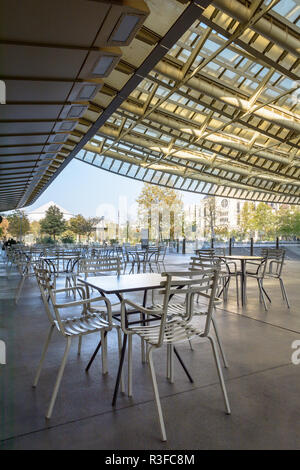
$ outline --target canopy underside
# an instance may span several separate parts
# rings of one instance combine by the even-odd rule
[[[299,78],[300,56],[300,4],[292,0],[256,1],[221,0],[188,2],[173,0],[163,1],[145,0],[149,13],[130,45],[122,49],[122,55],[93,97],[86,102],[86,108],[51,161],[51,165],[31,185],[14,206],[19,207],[33,203],[73,157],[96,167],[135,179],[198,193],[261,201],[300,204],[300,154],[299,150],[300,128],[300,85]]]

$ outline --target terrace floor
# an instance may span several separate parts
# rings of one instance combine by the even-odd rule
[[[229,362],[229,369],[223,371],[233,414],[225,416],[222,397],[212,356],[208,342],[194,342],[192,351],[188,343],[179,343],[178,348],[194,379],[194,384],[190,383],[179,364],[175,362],[175,381],[173,385],[166,380],[165,351],[161,350],[154,353],[157,376],[168,438],[166,443],[161,442],[150,378],[147,365],[141,363],[139,341],[134,342],[133,399],[119,393],[116,409],[112,409],[111,402],[118,361],[116,334],[112,332],[109,338],[109,375],[102,376],[100,356],[87,374],[84,369],[98,340],[94,334],[84,338],[81,355],[77,356],[77,341],[72,344],[66,369],[51,420],[45,421],[45,414],[65,345],[63,338],[56,333],[50,346],[38,387],[34,390],[31,386],[48,328],[48,322],[35,279],[27,280],[19,303],[15,306],[14,297],[19,278],[15,271],[7,278],[4,263],[0,260],[0,338],[7,344],[7,365],[0,365],[0,449],[100,449],[115,450],[162,449],[166,450],[235,449],[300,449],[300,410],[299,405],[300,367],[292,364],[291,360],[293,340],[300,340],[300,261],[293,259],[287,259],[283,276],[291,306],[289,310],[282,299],[278,281],[266,281],[265,286],[273,301],[266,313],[259,301],[256,282],[249,280],[247,288],[248,303],[243,309],[237,306],[233,284],[226,304],[219,308],[216,317]],[[185,268],[190,256],[173,254],[167,257],[167,268]]]

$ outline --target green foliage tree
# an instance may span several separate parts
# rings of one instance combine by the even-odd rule
[[[40,238],[41,233],[41,229],[40,224],[38,221],[34,221],[30,223],[30,231],[36,240],[39,238]]]
[[[87,237],[88,242],[91,235],[94,231],[97,225],[101,220],[101,217],[90,217],[86,219],[86,230],[85,234]]]
[[[2,220],[0,224],[0,236],[2,237],[6,237],[8,232],[8,226],[9,224],[7,219],[2,216]]]
[[[225,225],[220,225],[216,227],[215,228],[215,236],[220,238],[223,239],[227,239],[229,236],[229,231],[227,226]]]
[[[46,212],[44,219],[40,220],[41,231],[52,236],[55,242],[56,237],[66,230],[66,223],[64,219],[63,214],[57,206],[54,205],[49,207],[49,208]]]
[[[81,240],[81,236],[85,234],[86,232],[86,219],[80,214],[77,215],[69,220],[69,227],[71,231],[75,234],[79,236],[79,240]]]
[[[101,218],[99,217],[92,217],[86,218],[80,214],[79,214],[69,220],[69,227],[72,232],[78,235],[79,235],[79,240],[81,240],[81,236],[86,236],[88,241],[97,224],[100,222]]]
[[[255,213],[253,216],[253,225],[254,229],[259,233],[260,238],[270,238],[274,237],[275,233],[275,221],[276,217],[273,213],[272,207],[265,203],[261,202],[256,206]]]
[[[205,235],[207,235],[207,228],[209,232],[211,237],[211,238],[215,238],[216,232],[216,222],[218,214],[218,212],[216,204],[216,200],[214,196],[210,197],[205,198],[204,212],[205,229]]]
[[[140,194],[136,200],[139,207],[139,216],[144,218],[146,215],[149,232],[149,238],[151,238],[151,232],[154,216],[157,215],[158,225],[158,234],[159,238],[162,238],[163,226],[162,228],[163,213],[167,214],[169,218],[169,229],[170,239],[174,241],[175,233],[175,215],[181,211],[183,204],[180,195],[173,189],[145,183]]]
[[[62,242],[63,243],[70,244],[74,243],[75,239],[74,238],[74,233],[70,230],[66,230],[61,234],[60,239]]]
[[[25,212],[23,211],[17,210],[7,216],[8,226],[8,231],[11,236],[17,238],[21,241],[23,235],[24,235],[30,231],[30,223],[28,218]]]
[[[255,224],[254,220],[255,216],[255,204],[252,202],[245,202],[242,208],[240,216],[240,221],[239,226],[242,233],[242,237],[249,236],[251,237],[254,236],[255,228]]]
[[[278,210],[276,216],[276,222],[275,220],[276,230],[277,234],[285,237],[300,236],[300,209],[297,207],[291,207],[286,205],[282,205]]]

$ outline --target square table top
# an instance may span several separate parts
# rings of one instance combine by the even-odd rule
[[[153,289],[160,288],[163,281],[166,281],[166,277],[161,275],[160,273],[142,273],[140,274],[114,275],[112,276],[92,276],[85,279],[79,277],[78,279],[79,281],[108,294],[112,294],[117,293],[135,291],[143,291],[147,289]],[[183,279],[178,277],[177,279],[181,280]]]
[[[256,260],[262,260],[265,258],[261,256],[245,255],[213,255],[218,258],[219,258],[235,260]]]

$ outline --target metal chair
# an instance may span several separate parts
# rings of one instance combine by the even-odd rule
[[[152,265],[154,264],[156,267],[158,272],[161,272],[161,267],[165,272],[166,270],[164,262],[167,248],[162,246],[163,247],[158,247],[157,250],[153,251],[150,255],[148,260],[148,264],[151,272],[153,272]]]
[[[239,292],[238,277],[239,273],[237,269],[236,263],[232,262],[228,263],[225,259],[220,259],[214,255],[208,254],[203,255],[199,254],[198,257],[192,257],[191,261],[201,269],[208,264],[212,266],[217,265],[220,261],[219,283],[220,285],[218,293],[218,297],[223,294],[223,300],[227,301],[228,296],[228,292],[231,278],[235,276],[236,284],[236,292],[237,302],[239,305]]]
[[[167,346],[167,376],[169,380],[173,381],[173,351],[175,343],[196,337],[207,338],[211,345],[225,404],[227,415],[231,412],[216,343],[210,332],[211,321],[218,281],[218,267],[207,268],[201,279],[198,271],[194,274],[198,277],[194,280],[192,271],[163,273],[166,279],[162,284],[163,303],[161,309],[151,309],[140,306],[129,300],[122,300],[121,319],[123,333],[128,335],[128,358],[129,370],[128,395],[132,395],[132,367],[131,363],[132,353],[132,335],[138,335],[147,344],[147,360],[151,375],[152,383],[159,420],[162,439],[165,442],[167,438],[156,378],[152,355],[154,350],[158,349],[165,345]],[[128,305],[157,320],[142,326],[128,326],[126,320],[126,307]],[[198,328],[193,321],[194,311],[194,297],[199,294],[208,301],[205,316],[205,324],[203,329]],[[177,318],[173,315],[170,320],[168,316],[170,295],[179,294],[184,295],[185,315]]]
[[[84,335],[100,332],[101,336],[102,356],[102,369],[103,375],[107,373],[107,341],[106,334],[114,328],[117,328],[119,344],[119,354],[121,347],[121,338],[119,325],[114,324],[112,320],[112,314],[110,302],[106,297],[99,296],[92,299],[86,297],[84,288],[77,286],[76,289],[80,289],[82,294],[82,299],[77,301],[59,303],[57,299],[58,295],[69,291],[75,289],[74,287],[59,289],[54,289],[54,283],[49,274],[46,270],[35,268],[36,277],[50,325],[47,337],[34,381],[33,387],[37,386],[45,357],[54,329],[55,329],[66,339],[66,345],[63,357],[52,394],[49,406],[46,414],[46,418],[50,419],[53,409],[64,371],[72,340],[75,337],[80,338]],[[104,307],[93,308],[91,304],[98,301],[105,302]],[[62,317],[62,311],[67,311],[68,315],[73,315],[66,318]],[[48,302],[48,297],[50,297],[50,305]],[[77,312],[80,307],[81,311]]]
[[[285,287],[281,276],[283,268],[285,256],[285,249],[267,248],[263,248],[261,251],[261,256],[264,256],[263,260],[259,263],[251,262],[248,261],[246,265],[246,276],[250,278],[256,279],[258,284],[260,295],[260,301],[263,303],[265,311],[267,308],[265,297],[271,304],[271,299],[264,287],[263,283],[266,278],[272,279],[278,279],[280,283],[281,290],[282,296],[286,303],[288,308],[290,308],[290,306]],[[250,271],[247,267],[254,267],[254,271]]]

